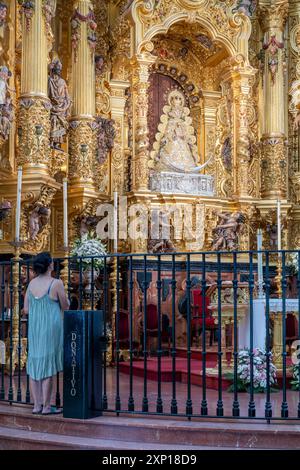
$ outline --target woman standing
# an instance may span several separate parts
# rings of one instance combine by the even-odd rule
[[[59,372],[63,370],[63,323],[62,312],[69,309],[69,304],[62,281],[57,279],[52,278],[51,274],[54,268],[53,261],[49,253],[41,253],[34,258],[33,267],[36,277],[30,282],[25,296],[24,305],[24,313],[28,314],[28,349],[27,372],[30,378],[30,384],[34,402],[33,414],[49,414],[62,412],[52,408],[50,404],[51,398],[53,377]]]

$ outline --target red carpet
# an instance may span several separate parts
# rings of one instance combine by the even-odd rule
[[[176,381],[178,382],[187,383],[188,379],[188,372],[187,374],[188,367],[186,358],[176,358]],[[193,359],[191,361],[191,384],[202,386],[202,361]],[[172,358],[168,357],[163,357],[161,360],[161,382],[172,382]],[[147,361],[147,379],[150,380],[158,381],[158,363],[157,358],[149,358]],[[207,371],[206,378],[207,384],[207,388],[218,389],[218,373]],[[133,362],[132,371],[133,375],[139,377],[144,377],[144,360],[138,360]],[[130,362],[120,362],[120,371],[124,373],[130,374]],[[222,389],[227,390],[231,383],[231,381],[223,378],[222,383]],[[206,364],[207,369],[214,368],[216,364],[215,360],[208,360]]]
[[[218,379],[217,360],[217,354],[214,350],[207,353],[206,370],[206,388],[211,389],[218,390],[219,383]],[[175,372],[176,382],[188,383],[188,367],[186,355],[186,350],[177,350],[177,352]],[[194,385],[202,386],[202,362],[201,357],[202,355],[200,351],[193,350],[191,357],[191,384]],[[172,370],[172,357],[161,357],[161,382],[172,382],[173,373]],[[158,381],[158,361],[157,357],[150,357],[147,361],[147,380]],[[132,374],[137,377],[144,377],[144,363],[143,359],[133,361]],[[119,362],[120,371],[129,375],[130,373],[130,362]],[[232,383],[231,381],[223,376],[222,381],[222,390],[227,390]],[[278,384],[281,389],[282,386],[282,374],[279,370],[277,374]],[[290,383],[291,373],[288,368],[287,375],[287,388],[290,388]]]

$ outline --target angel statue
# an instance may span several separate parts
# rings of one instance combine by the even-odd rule
[[[6,22],[7,16],[8,8],[6,4],[2,2],[0,2],[0,27],[4,26],[5,22]]]
[[[55,58],[50,65],[50,72],[48,80],[48,92],[52,107],[51,108],[51,128],[50,139],[52,147],[60,150],[69,126],[68,122],[69,112],[70,114],[71,100],[68,91],[67,85],[65,81],[61,76],[62,70],[62,65],[59,59]]]
[[[257,5],[257,0],[238,0],[237,5],[233,10],[233,13],[238,12],[243,13],[247,16],[251,17],[255,12]]]
[[[295,115],[294,122],[294,130],[297,130],[300,126],[300,80],[295,80],[292,84],[290,92],[291,98],[290,108],[291,112]]]
[[[232,213],[216,213],[220,220],[217,226],[214,230],[213,250],[216,251],[222,250],[226,250],[233,251],[238,249],[238,236],[240,232],[242,226],[245,222],[245,217],[241,212]]]
[[[170,92],[168,98],[168,105],[163,108],[164,113],[161,118],[161,122],[158,128],[159,132],[156,137],[156,141],[153,147],[154,149],[151,156],[153,162],[151,166],[157,171],[167,171],[183,173],[196,173],[209,163],[207,161],[205,165],[198,166],[198,150],[196,144],[196,139],[193,126],[189,108],[185,106],[185,98],[183,93],[178,88]]]
[[[0,134],[4,142],[8,139],[10,132],[13,119],[13,107],[12,100],[10,94],[13,90],[10,89],[8,85],[8,81],[12,74],[6,66],[1,66],[0,69]]]
[[[36,205],[30,214],[29,219],[29,235],[31,240],[35,240],[40,231],[47,225],[50,219],[50,216],[51,212],[50,208],[44,206],[40,203],[37,203]]]
[[[10,201],[3,201],[0,205],[0,221],[3,221],[8,215],[11,212],[12,206]]]

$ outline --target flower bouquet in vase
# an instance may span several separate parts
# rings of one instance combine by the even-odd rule
[[[299,390],[299,365],[297,362],[295,365],[294,363],[292,370],[293,376],[291,382],[292,390],[297,391]]]
[[[257,393],[265,393],[267,386],[267,356],[265,352],[259,348],[255,348],[253,351],[253,391]],[[241,392],[245,391],[249,392],[251,384],[251,370],[250,349],[239,350],[238,356],[237,377],[237,390]],[[276,391],[277,379],[276,374],[277,370],[273,363],[271,354],[270,358],[269,369],[269,385],[271,391]],[[231,373],[226,375],[226,378],[233,380],[235,375]],[[231,385],[228,391],[234,391],[234,386]]]
[[[104,265],[104,258],[107,253],[106,247],[99,238],[88,235],[80,239],[75,240],[73,248],[71,252],[72,257],[76,258],[76,262],[82,266],[83,270],[85,285],[85,292],[90,293],[92,289],[92,284],[97,278],[101,269]]]

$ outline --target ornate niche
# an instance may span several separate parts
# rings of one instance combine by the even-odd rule
[[[154,71],[150,76],[149,99],[148,121],[149,131],[149,137],[150,149],[152,149],[155,139],[160,118],[163,113],[163,108],[167,103],[168,93],[173,89],[179,89],[184,92],[182,86],[173,78],[160,72],[165,71],[165,67],[163,67],[163,64],[159,64],[158,71]]]

